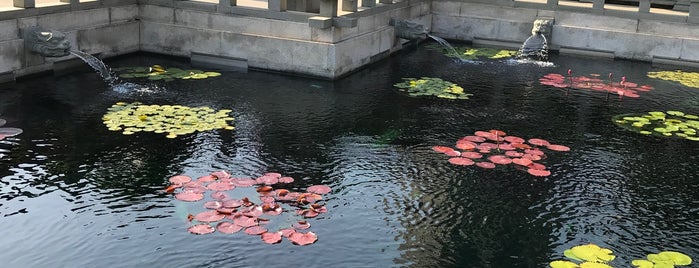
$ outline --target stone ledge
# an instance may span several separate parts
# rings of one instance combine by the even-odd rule
[[[651,62],[653,66],[658,65],[665,65],[682,66],[686,66],[690,67],[699,68],[699,62],[681,59],[674,59],[658,57],[653,57],[651,61]]]
[[[569,55],[577,55],[593,57],[610,59],[614,59],[615,55],[613,51],[593,50],[585,49],[581,49],[566,47],[560,47],[558,50],[559,54],[564,55],[568,54]]]
[[[208,54],[195,52],[191,52],[190,59],[191,64],[196,67],[197,66],[210,67],[215,68],[220,70],[233,71],[247,72],[248,68],[248,61],[247,59],[217,55]]]
[[[315,28],[324,29],[332,27],[333,21],[333,19],[329,17],[315,16],[314,17],[310,17],[308,20],[309,27]]]

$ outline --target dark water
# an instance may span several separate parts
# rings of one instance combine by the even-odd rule
[[[3,267],[490,267],[546,267],[550,260],[562,259],[563,249],[588,242],[612,249],[618,257],[611,265],[628,268],[631,260],[664,250],[681,251],[699,261],[699,143],[685,140],[656,138],[628,132],[611,124],[611,116],[622,113],[675,110],[699,114],[699,90],[645,78],[646,72],[657,69],[643,63],[551,56],[556,68],[500,62],[480,64],[457,62],[421,45],[418,49],[398,54],[341,80],[330,82],[255,72],[235,73],[197,81],[182,80],[156,83],[137,81],[152,90],[129,94],[111,91],[98,75],[91,70],[60,77],[47,76],[20,81],[14,88],[0,91],[0,116],[8,121],[7,127],[23,127],[24,134],[0,141],[0,224],[1,228],[0,259]],[[187,204],[161,192],[170,176],[183,173],[195,178],[223,168],[236,176],[255,176],[272,171],[297,178],[290,188],[301,189],[314,184],[327,184],[333,188],[326,201],[330,212],[310,221],[319,241],[303,248],[285,241],[271,246],[246,233],[189,235],[184,214],[202,212],[201,205]],[[449,165],[444,156],[430,151],[432,145],[450,145],[461,137],[487,129],[500,129],[519,137],[538,137],[573,148],[570,152],[551,153],[544,162],[553,172],[545,180],[504,165],[493,170]],[[199,106],[233,110],[235,131],[201,132],[168,140],[162,134],[142,133],[128,136],[108,131],[100,119],[108,107],[118,101]],[[569,67],[577,74],[610,73],[628,76],[626,80],[656,86],[656,90],[641,93],[641,99],[605,100],[603,92],[573,91],[567,96],[560,90],[538,85],[538,78],[550,72],[565,74]],[[475,96],[465,101],[414,99],[400,94],[391,86],[403,77],[439,77],[457,83]],[[143,55],[107,61],[109,67],[162,65],[184,67],[187,63]]]

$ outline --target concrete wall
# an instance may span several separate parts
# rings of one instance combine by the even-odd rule
[[[538,17],[549,17],[555,20],[551,39],[549,43],[550,48],[565,53],[599,56],[647,61],[664,61],[669,63],[694,66],[699,65],[699,24],[679,21],[688,19],[674,16],[669,22],[666,15],[624,13],[620,16],[611,16],[602,12],[591,10],[583,10],[551,9],[543,5],[539,8],[531,7],[517,7],[512,1],[509,6],[459,1],[433,1],[432,6],[433,19],[432,24],[434,34],[441,37],[486,44],[494,44],[514,48],[519,47],[529,35],[534,20]]]

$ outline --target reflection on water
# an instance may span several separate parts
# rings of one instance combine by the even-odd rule
[[[562,258],[562,250],[584,243],[594,243],[614,250],[619,258],[611,263],[616,267],[627,267],[630,260],[663,250],[677,250],[699,259],[699,180],[699,145],[690,141],[643,136],[620,129],[610,122],[612,115],[657,110],[678,110],[697,114],[699,91],[644,77],[650,66],[640,63],[552,57],[552,66],[498,62],[477,65],[454,61],[434,51],[419,49],[401,53],[339,81],[331,82],[261,73],[225,73],[220,77],[196,81],[174,81],[162,84],[133,81],[157,90],[144,94],[127,94],[114,91],[90,71],[62,77],[45,77],[19,82],[14,89],[0,91],[0,116],[26,132],[0,142],[0,188],[0,221],[5,233],[0,249],[0,260],[12,267],[64,266],[69,267],[114,266],[135,267],[252,267],[285,265],[319,267],[545,267],[550,260]],[[268,246],[257,237],[243,234],[194,236],[186,232],[186,214],[200,212],[200,206],[182,202],[162,192],[170,175],[183,174],[197,177],[222,168],[235,176],[255,176],[272,170],[296,178],[289,188],[299,190],[314,184],[329,184],[333,189],[326,201],[330,212],[310,221],[319,238],[316,244],[299,248],[286,241]],[[539,137],[573,148],[570,152],[552,154],[541,161],[552,169],[552,176],[541,179],[507,166],[489,170],[451,165],[429,147],[449,144],[480,129],[500,129],[519,137]],[[117,101],[198,106],[232,110],[236,131],[211,131],[170,139],[150,132],[127,136],[106,130],[100,117]],[[638,99],[606,100],[601,93],[571,90],[569,94],[538,84],[538,78],[552,72],[563,74],[569,68],[580,74],[613,72],[657,88]],[[474,97],[464,101],[417,99],[401,95],[392,85],[406,77],[438,77],[458,84]],[[110,67],[163,65],[186,68],[182,62],[144,55],[110,61]]]

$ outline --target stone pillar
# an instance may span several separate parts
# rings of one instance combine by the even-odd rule
[[[639,13],[650,13],[650,0],[640,0],[639,3]]]
[[[594,0],[593,3],[593,10],[600,10],[600,11],[604,9],[604,0]]]
[[[360,6],[365,7],[372,7],[376,6],[376,0],[362,0],[362,5]]]
[[[547,0],[547,7],[551,9],[553,9],[557,7],[558,5],[558,0]]]
[[[342,11],[345,11],[356,12],[358,8],[358,0],[342,0]]]
[[[15,0],[13,1],[13,5],[14,7],[25,8],[35,8],[35,0]]]
[[[279,11],[279,12],[288,10],[287,9],[287,0],[268,0],[268,9],[272,11]]]
[[[320,16],[325,17],[331,17],[329,18],[337,17],[338,0],[320,0]]]
[[[690,22],[699,23],[699,0],[690,0],[689,11],[689,18],[688,18]]]

